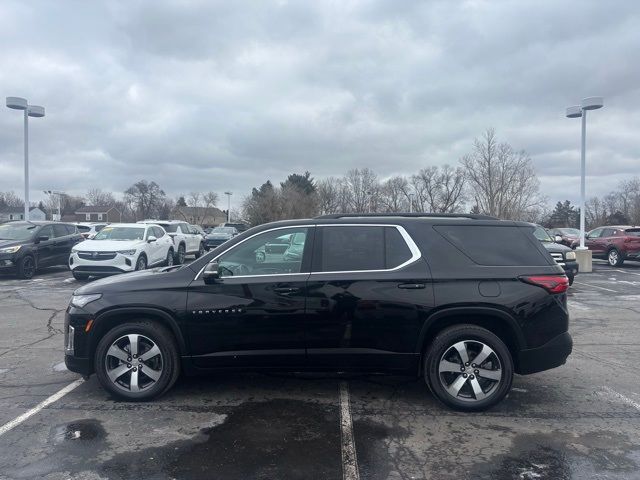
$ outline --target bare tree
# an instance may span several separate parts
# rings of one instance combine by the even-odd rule
[[[460,168],[454,168],[449,165],[443,167],[433,166],[421,169],[417,174],[412,175],[410,182],[415,196],[415,200],[416,210],[424,212],[445,213],[451,213],[461,210],[465,200],[465,194],[464,190],[465,182],[465,176],[464,171]]]
[[[406,212],[410,210],[409,203],[409,182],[405,177],[399,176],[391,177],[380,186],[380,205],[383,212],[393,213],[402,212]]]
[[[135,213],[135,220],[139,217],[143,219],[156,217],[160,217],[161,212],[164,208],[166,196],[164,191],[160,188],[158,184],[154,182],[149,182],[145,180],[141,180],[130,187],[124,193],[125,203],[129,204]]]
[[[346,201],[349,207],[349,211],[356,213],[368,213],[377,211],[379,200],[378,196],[380,188],[376,174],[369,168],[353,169],[348,172],[343,179],[343,184],[345,189]]]
[[[480,212],[486,214],[505,219],[516,219],[523,218],[528,211],[541,207],[545,203],[539,192],[539,183],[530,158],[524,151],[515,151],[508,143],[498,143],[494,129],[488,129],[480,139],[475,139],[473,152],[464,156],[461,160],[469,186],[471,195]]]
[[[330,177],[318,181],[316,185],[317,193],[317,206],[319,214],[326,214],[341,213],[341,197],[342,185],[340,179],[334,177]]]
[[[24,200],[20,198],[12,191],[5,192],[0,192],[0,207],[24,207]]]
[[[116,202],[114,195],[110,192],[105,192],[98,188],[91,188],[87,190],[85,198],[88,205],[95,206],[115,206]]]

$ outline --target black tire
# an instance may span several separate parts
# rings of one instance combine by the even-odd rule
[[[507,394],[511,387],[513,372],[513,361],[510,353],[504,342],[491,332],[483,328],[468,324],[463,324],[450,327],[441,332],[436,336],[425,355],[424,360],[424,377],[427,384],[436,397],[447,406],[462,411],[480,411],[485,410],[499,403]],[[439,370],[441,360],[446,360],[445,355],[457,351],[454,346],[462,342],[472,350],[475,348],[479,350],[481,345],[487,346],[493,352],[483,360],[477,368],[473,366],[473,359],[477,358],[477,354],[472,357],[468,355],[468,366],[463,361],[460,367],[461,371],[463,366],[466,372],[449,370],[443,372]],[[450,388],[460,379],[463,383],[456,396],[449,392],[444,384],[447,379],[451,379]],[[473,390],[473,385],[479,385],[482,390],[481,395],[487,395],[479,400]],[[499,380],[490,380],[488,375],[498,375]],[[445,365],[452,365],[457,362],[447,361]],[[484,374],[479,374],[481,370],[486,372],[486,377],[481,378]],[[457,358],[462,359],[462,355],[458,354]]]
[[[624,262],[624,258],[616,248],[613,248],[607,252],[607,261],[609,265],[613,267],[617,267],[621,266]]]
[[[174,336],[169,330],[156,321],[145,319],[126,323],[115,327],[109,331],[100,339],[95,352],[94,362],[96,375],[103,388],[116,398],[128,401],[147,401],[160,396],[170,389],[179,377],[180,371],[180,360]],[[111,362],[118,360],[113,357],[107,358],[107,353],[112,344],[122,338],[133,334],[140,335],[152,341],[160,349],[161,373],[156,381],[136,392],[129,389],[122,385],[111,380],[108,374]],[[151,377],[143,377],[144,367],[139,372],[139,379],[151,380]],[[131,384],[130,370],[119,378],[128,377]],[[120,363],[118,367],[124,367],[125,363]],[[142,351],[140,357],[145,356]],[[132,359],[132,366],[136,360]],[[120,381],[126,382],[126,378]]]
[[[81,281],[87,280],[89,277],[89,275],[85,273],[81,273],[73,271],[72,270],[72,274],[75,279]]]
[[[164,263],[165,263],[165,266],[173,266],[174,264],[174,253],[172,248],[170,248],[168,252],[167,256]]]
[[[146,269],[148,265],[146,255],[142,253],[141,253],[136,261],[135,270],[137,271]]]
[[[568,279],[570,287],[572,285],[573,285],[575,276],[569,276]]]
[[[176,265],[180,265],[184,263],[184,261],[186,254],[185,244],[180,244],[177,251],[174,256],[174,264]]]
[[[202,241],[199,246],[199,250],[195,253],[195,259],[197,259],[204,255],[205,253],[204,243],[203,245]]]
[[[24,279],[31,279],[35,274],[37,269],[37,265],[35,259],[32,255],[26,255],[20,259],[17,264],[17,274],[19,278]]]

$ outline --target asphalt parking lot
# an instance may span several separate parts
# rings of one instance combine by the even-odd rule
[[[629,264],[616,270],[598,262],[592,274],[579,275],[570,291],[574,352],[565,366],[537,375],[515,377],[512,392],[496,409],[480,414],[462,414],[447,409],[438,404],[421,381],[404,377],[291,374],[233,374],[181,379],[172,391],[154,403],[136,404],[111,400],[92,376],[86,383],[64,368],[62,347],[64,311],[71,294],[78,284],[65,269],[52,269],[28,281],[0,276],[0,479],[95,479],[399,479],[640,479],[640,264]],[[20,417],[70,384],[69,392],[18,424]]]

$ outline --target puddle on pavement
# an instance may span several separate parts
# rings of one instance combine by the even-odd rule
[[[232,410],[222,424],[203,430],[191,440],[171,442],[165,446],[118,454],[97,468],[98,473],[109,478],[133,479],[163,477],[193,480],[220,478],[226,480],[260,478],[315,479],[342,479],[339,427],[337,407],[290,400],[272,400],[265,402],[248,402]]]
[[[76,446],[79,444],[100,442],[105,439],[106,433],[100,422],[94,419],[82,419],[53,427],[50,438],[53,444],[58,445],[65,445],[72,443]]]

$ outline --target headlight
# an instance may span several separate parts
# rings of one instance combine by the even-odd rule
[[[575,260],[576,258],[576,253],[572,251],[571,252],[567,252],[565,255],[565,259],[568,260]]]
[[[83,308],[85,306],[89,303],[101,298],[102,294],[92,294],[88,295],[73,295],[70,304],[79,308]]]
[[[9,247],[1,249],[0,248],[0,253],[15,253],[20,250],[21,246],[22,245],[18,245],[18,246]]]
[[[128,256],[135,255],[136,251],[136,249],[132,249],[130,250],[125,250],[117,251],[118,254],[126,255]]]

